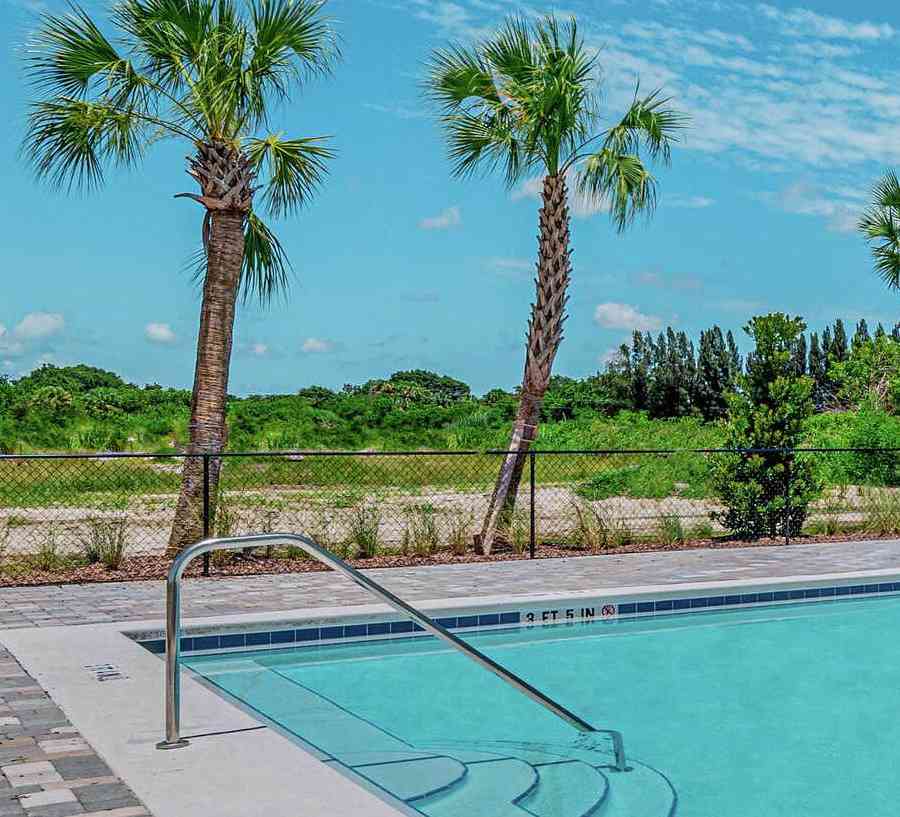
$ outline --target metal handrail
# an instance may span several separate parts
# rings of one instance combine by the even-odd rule
[[[216,550],[239,549],[286,542],[296,545],[318,561],[343,574],[393,608],[409,617],[422,628],[460,652],[582,733],[606,735],[612,740],[616,771],[628,771],[622,734],[616,730],[596,728],[530,684],[389,591],[326,550],[304,534],[272,533],[246,536],[207,539],[186,547],[174,560],[167,575],[166,676],[165,711],[166,715],[166,739],[156,745],[158,749],[174,749],[186,746],[190,743],[180,735],[180,698],[181,580],[189,563],[199,556]]]

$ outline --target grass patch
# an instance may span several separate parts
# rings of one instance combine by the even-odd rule
[[[868,533],[883,536],[900,534],[900,491],[888,489],[869,488],[861,496],[861,506],[863,517],[863,529]]]
[[[703,454],[682,452],[669,455],[646,454],[640,455],[609,455],[598,466],[595,461],[595,472],[577,486],[577,493],[587,500],[599,500],[620,496],[639,498],[661,499],[672,496],[681,496],[693,499],[703,499],[712,495],[710,480],[710,466],[708,457]]]

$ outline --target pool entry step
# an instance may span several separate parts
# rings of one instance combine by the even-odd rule
[[[452,741],[406,738],[358,715],[290,677],[290,667],[260,664],[269,660],[246,655],[227,655],[188,659],[192,668],[220,689],[262,713],[319,752],[324,761],[344,769],[404,804],[412,813],[435,817],[674,817],[678,798],[665,775],[629,756],[630,771],[617,773],[610,743],[601,736],[558,742],[528,742],[505,740]]]
[[[362,764],[355,765],[352,757],[345,758],[344,763],[366,780],[403,801],[412,809],[429,817],[609,817],[671,817],[675,815],[677,798],[668,780],[656,770],[637,762],[628,774],[610,771],[610,755],[594,750],[542,744],[483,742],[470,748],[460,745],[435,745],[428,748],[434,753],[423,752],[420,757],[392,760],[387,756],[375,763],[369,754]]]

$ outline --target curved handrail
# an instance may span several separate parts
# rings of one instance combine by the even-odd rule
[[[167,576],[166,677],[166,739],[157,744],[157,749],[172,749],[184,747],[190,742],[180,736],[180,694],[181,580],[189,563],[199,556],[216,550],[237,549],[287,542],[299,547],[315,559],[342,574],[393,608],[407,616],[425,630],[465,655],[582,733],[605,734],[612,740],[616,771],[628,771],[622,734],[616,730],[596,728],[433,620],[304,535],[289,533],[271,533],[245,536],[207,539],[186,547],[173,561]]]

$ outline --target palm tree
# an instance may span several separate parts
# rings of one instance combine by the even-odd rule
[[[288,285],[288,262],[281,244],[253,206],[258,198],[273,218],[289,215],[307,201],[323,180],[331,153],[323,137],[288,138],[269,129],[269,115],[307,76],[327,72],[337,55],[334,37],[320,0],[249,0],[240,8],[234,0],[124,0],[111,12],[112,39],[77,5],[64,15],[45,15],[29,51],[26,68],[35,89],[23,149],[40,179],[62,188],[92,188],[102,184],[106,166],[135,166],[160,138],[177,138],[191,144],[187,173],[197,182],[198,192],[179,193],[205,208],[198,272],[203,288],[190,421],[188,455],[218,454],[227,443],[226,404],[234,318],[239,293],[266,302]],[[168,551],[174,553],[202,536],[203,464],[200,456],[190,456],[186,460]],[[211,458],[209,472],[210,493],[214,504],[222,459]]]
[[[536,293],[528,326],[524,374],[508,453],[501,467],[477,545],[489,553],[497,531],[513,511],[526,454],[536,438],[542,402],[550,380],[552,365],[561,342],[571,267],[568,196],[569,177],[574,176],[577,193],[594,206],[607,206],[618,229],[623,230],[642,212],[652,211],[656,197],[656,182],[641,156],[642,147],[650,158],[669,162],[672,139],[686,121],[657,91],[642,98],[637,93],[622,120],[604,129],[600,124],[595,78],[596,60],[579,35],[575,20],[561,25],[553,15],[531,24],[520,18],[508,19],[496,35],[471,48],[459,44],[433,53],[427,84],[428,93],[440,107],[455,175],[465,177],[479,170],[501,169],[510,188],[532,173],[542,176],[542,207],[540,211]]]
[[[876,271],[891,289],[900,289],[900,181],[894,172],[890,171],[877,183],[873,191],[871,207],[863,214],[859,224],[859,229],[870,243]]]

